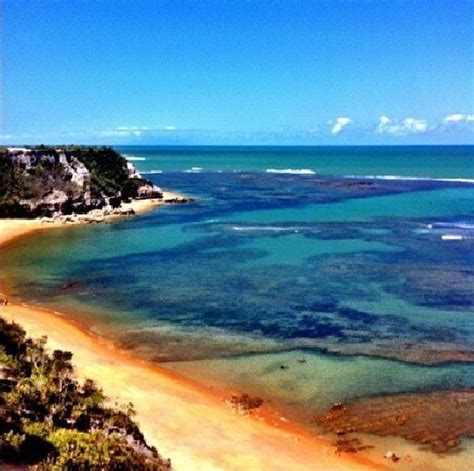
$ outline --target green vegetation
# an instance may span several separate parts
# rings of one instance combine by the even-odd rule
[[[75,201],[80,197],[81,191],[79,187],[71,181],[61,164],[57,165],[44,161],[29,169],[24,169],[14,166],[12,162],[6,158],[0,157],[0,217],[28,216],[30,212],[28,208],[23,204],[23,201],[31,201],[35,206],[41,203],[54,190],[62,192],[67,196],[69,201]],[[40,209],[38,214],[43,213]]]
[[[16,213],[21,213],[20,202],[22,195],[23,182],[22,173],[19,169],[15,169],[12,162],[8,160],[5,154],[0,154],[0,208],[3,208],[0,212],[4,217],[8,217]]]
[[[145,183],[151,185],[151,182],[145,181],[140,178],[133,177],[127,180],[123,186],[121,192],[123,200],[128,200],[128,199],[137,197],[139,187],[144,185]]]
[[[99,147],[101,148],[91,147],[87,148],[83,147],[66,148],[66,154],[75,157],[84,164],[91,174],[90,185],[90,190],[93,197],[99,197],[103,194],[110,196],[114,196],[118,195],[129,179],[126,159],[110,147]]]
[[[4,464],[29,466],[33,469],[41,471],[72,470],[149,470],[164,471],[170,469],[170,463],[159,456],[156,449],[147,445],[143,435],[133,420],[134,412],[131,404],[121,408],[105,406],[105,396],[92,380],[86,380],[82,385],[75,379],[71,353],[57,350],[50,354],[46,349],[46,338],[35,340],[26,337],[24,330],[15,323],[8,323],[0,317],[0,467]]]
[[[93,147],[71,146],[59,149],[42,146],[11,151],[6,148],[0,148],[0,217],[14,217],[49,216],[58,213],[69,214],[73,212],[82,213],[105,206],[108,202],[115,208],[121,203],[137,196],[138,188],[144,185],[152,186],[151,182],[130,174],[126,159],[110,147]]]

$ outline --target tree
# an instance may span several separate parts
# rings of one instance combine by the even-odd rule
[[[0,463],[14,463],[34,465],[32,469],[45,470],[106,470],[166,470],[170,469],[169,461],[161,458],[155,448],[148,446],[143,435],[133,419],[135,413],[131,403],[122,408],[113,408],[105,405],[105,396],[92,380],[86,380],[82,385],[75,379],[71,352],[56,350],[50,355],[46,349],[46,337],[36,340],[27,338],[23,329],[16,324],[8,323],[0,318],[0,369],[3,379],[0,383]]]

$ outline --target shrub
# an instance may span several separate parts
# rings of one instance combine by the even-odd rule
[[[16,324],[7,322],[0,318],[0,364],[3,381],[8,381],[8,388],[0,389],[0,468],[2,463],[31,464],[38,470],[170,470],[169,461],[161,459],[154,447],[148,446],[143,435],[133,420],[134,412],[131,403],[121,409],[106,406],[103,393],[90,378],[81,384],[75,379],[71,353],[57,350],[51,354],[46,351],[46,337],[36,340],[27,338],[24,330]]]

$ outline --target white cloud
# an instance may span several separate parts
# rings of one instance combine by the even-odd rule
[[[151,132],[155,130],[149,127],[143,126],[118,126],[114,128],[107,130],[99,131],[99,136],[104,137],[140,137],[146,132]]]
[[[106,130],[101,132],[101,136],[111,137],[115,136],[120,137],[132,137],[130,136],[139,137],[146,133],[153,133],[168,132],[177,131],[177,127],[172,125],[168,125],[163,127],[157,128],[153,128],[145,126],[118,126],[111,130]]]
[[[151,128],[143,126],[119,126],[114,129],[117,131],[129,132],[138,131],[144,131],[151,130]]]
[[[351,119],[347,117],[339,117],[333,122],[334,121],[330,121],[327,123],[332,125],[331,134],[335,135],[339,134],[343,129],[345,127],[348,125],[353,123],[352,119]]]
[[[428,129],[428,125],[426,120],[411,118],[407,118],[403,120],[403,129],[408,132],[415,133],[423,133],[427,131]]]
[[[401,121],[393,120],[385,115],[379,117],[379,122],[375,130],[376,133],[381,134],[401,135],[412,134],[419,134],[424,133],[428,131],[428,125],[427,121],[422,119],[418,119],[411,117],[406,118]]]
[[[127,128],[127,130],[121,129],[117,129],[113,130],[109,130],[99,131],[99,133],[98,133],[100,137],[126,137],[130,136],[130,132]]]
[[[443,118],[443,124],[450,125],[450,124],[465,123],[474,123],[474,114],[466,114],[454,113]]]

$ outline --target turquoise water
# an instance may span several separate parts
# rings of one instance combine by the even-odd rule
[[[319,354],[302,350],[288,352],[242,356],[232,359],[215,359],[173,363],[168,366],[198,380],[205,378],[206,383],[219,386],[223,381],[229,386],[240,385],[244,390],[268,400],[277,400],[279,404],[284,404],[288,407],[297,402],[301,405],[300,410],[305,414],[327,410],[336,402],[346,403],[350,399],[371,395],[375,389],[381,394],[393,394],[405,391],[416,391],[426,389],[444,389],[448,383],[453,387],[469,384],[474,386],[473,369],[466,365],[460,365],[456,368],[446,365],[435,368],[360,356],[351,357]]]
[[[8,276],[16,296],[59,309],[70,309],[78,319],[86,319],[92,328],[144,356],[190,375],[278,399],[299,410],[320,410],[333,402],[383,393],[432,390],[474,386],[474,365],[463,361],[474,358],[474,187],[468,180],[474,178],[473,147],[404,147],[400,148],[290,148],[214,149],[126,148],[123,153],[143,160],[133,160],[140,171],[163,170],[145,175],[158,185],[196,197],[194,204],[162,207],[142,216],[110,224],[52,231],[20,241],[4,253],[3,276]],[[396,175],[410,178],[366,178],[379,175]],[[304,365],[295,361],[303,355],[308,360]],[[286,170],[282,174],[266,169]],[[281,364],[291,365],[282,371]]]
[[[397,175],[419,177],[450,178],[474,178],[474,166],[472,158],[472,146],[411,146],[387,147],[383,146],[353,147],[222,147],[126,146],[120,146],[116,148],[135,162],[140,169],[146,172],[153,171],[237,171],[260,172],[269,169],[283,170],[288,169],[300,170],[307,169],[323,175]]]

